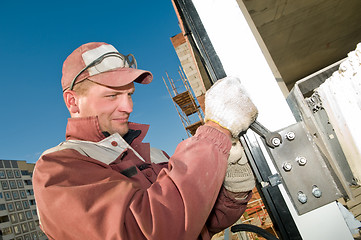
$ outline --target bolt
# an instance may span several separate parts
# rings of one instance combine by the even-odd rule
[[[278,146],[281,144],[281,140],[276,137],[275,136],[272,140],[272,142],[273,146],[277,147]]]
[[[304,166],[307,162],[306,158],[301,156],[298,156],[296,159],[296,160],[299,164],[300,166]]]
[[[307,198],[306,194],[305,194],[301,191],[299,191],[298,194],[298,198],[299,202],[302,202],[300,203],[305,204],[307,202]]]
[[[295,137],[295,133],[291,131],[289,132],[285,135],[287,139],[291,141],[292,139],[293,141]]]
[[[283,165],[283,169],[286,171],[290,171],[292,168],[292,164],[288,162],[284,162]]]
[[[322,193],[320,189],[315,185],[314,185],[312,190],[312,194],[317,198],[320,198],[322,195]]]

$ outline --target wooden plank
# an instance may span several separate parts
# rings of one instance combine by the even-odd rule
[[[192,97],[188,91],[181,93],[174,97],[173,96],[173,101],[177,103],[177,104],[187,116],[197,112],[198,110],[197,106],[195,106],[193,100],[192,102]]]
[[[361,187],[357,187],[357,188],[351,190],[355,197],[361,195]]]
[[[357,205],[349,210],[351,211],[350,212],[356,217],[360,215],[361,215],[361,204],[360,204],[358,205]]]
[[[346,203],[346,204],[348,208],[349,209],[350,209],[355,206],[361,203],[361,195],[357,196],[356,196],[354,200],[351,200]]]
[[[199,121],[195,123],[190,125],[187,127],[186,126],[187,131],[188,129],[192,135],[194,135],[196,131],[199,126],[203,125],[203,122],[201,121]]]
[[[188,92],[187,91],[179,94],[178,94],[174,97],[173,98],[174,101],[179,102],[184,101],[186,98],[188,102],[190,100],[190,96]]]

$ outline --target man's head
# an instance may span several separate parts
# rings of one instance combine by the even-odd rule
[[[104,43],[89,43],[81,46],[68,56],[63,65],[63,69],[62,84],[64,100],[69,111],[72,117],[84,117],[97,116],[99,120],[100,130],[108,132],[112,134],[117,132],[123,136],[128,130],[128,119],[133,107],[131,96],[134,91],[134,81],[143,84],[149,84],[152,80],[152,75],[150,72],[136,69],[136,63],[135,58],[131,55],[125,56],[121,54],[111,45]]]

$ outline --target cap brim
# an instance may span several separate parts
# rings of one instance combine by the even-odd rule
[[[90,80],[106,86],[115,87],[125,86],[126,85],[134,81],[135,82],[143,84],[148,84],[152,81],[153,77],[152,73],[151,72],[138,69],[130,68],[119,68],[110,71],[101,73],[96,75],[87,77]]]

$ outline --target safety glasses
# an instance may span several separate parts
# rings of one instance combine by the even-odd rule
[[[113,69],[126,67],[129,68],[137,68],[137,63],[135,57],[131,54],[126,55],[126,56],[120,53],[116,52],[107,52],[96,59],[85,67],[75,76],[70,85],[69,89],[72,90],[75,84],[77,78],[85,71],[89,69],[89,75],[91,76],[96,74],[105,72],[109,71]]]

